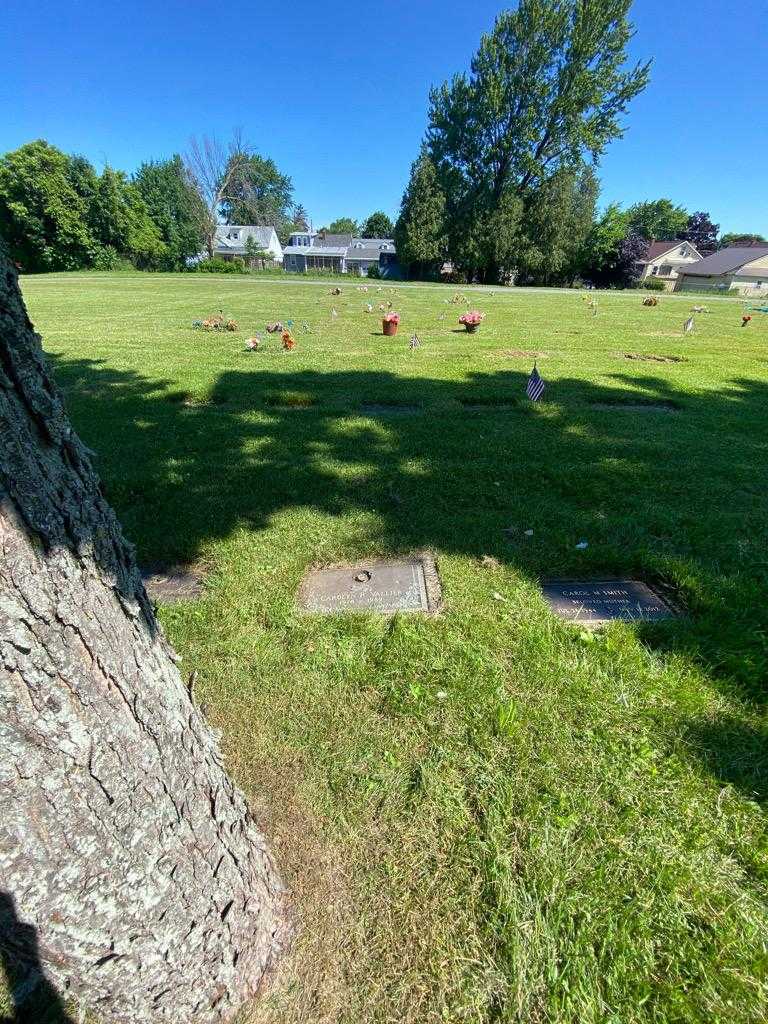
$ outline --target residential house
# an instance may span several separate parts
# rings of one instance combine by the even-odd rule
[[[247,245],[248,239],[252,239],[251,248],[269,252],[273,261],[283,263],[283,250],[274,226],[234,225],[219,225],[216,230],[214,245],[214,256],[230,261],[236,257],[247,257],[248,250]]]
[[[670,291],[674,290],[679,274],[681,270],[703,259],[702,255],[691,242],[677,240],[653,241],[649,244],[647,253],[644,259],[638,262],[638,277],[640,282],[652,277],[664,282],[666,290]]]
[[[283,251],[283,266],[285,270],[300,273],[318,269],[358,276],[366,276],[371,266],[377,266],[382,277],[398,277],[400,273],[393,239],[369,239],[357,238],[350,235],[319,234],[311,231],[293,232],[287,245]]]
[[[768,245],[750,245],[725,248],[684,269],[679,276],[676,291],[707,291],[734,292],[751,297],[768,297]]]

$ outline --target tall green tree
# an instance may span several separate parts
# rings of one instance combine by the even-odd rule
[[[621,119],[631,101],[648,83],[649,63],[626,68],[626,49],[633,32],[628,16],[631,0],[521,0],[516,10],[503,12],[473,58],[469,75],[459,75],[431,92],[428,144],[446,196],[451,257],[478,259],[477,270],[484,279],[497,278],[504,268],[500,261],[512,250],[516,224],[533,196],[556,172],[578,168],[585,159],[597,160],[610,142],[623,134]],[[504,227],[504,239],[494,234],[493,225]]]
[[[4,155],[0,160],[0,233],[4,239],[12,259],[26,272],[72,270],[92,265],[98,245],[89,226],[90,203],[97,189],[97,181],[92,167],[81,158],[71,158],[43,140],[36,140]]]
[[[592,283],[605,286],[619,284],[625,276],[624,244],[631,231],[630,219],[627,211],[622,211],[618,204],[610,204],[595,223],[585,239],[580,256],[580,271],[584,278]]]
[[[376,211],[368,217],[361,227],[360,234],[362,238],[391,238],[393,233],[394,228],[391,219],[382,211]]]
[[[436,269],[446,255],[445,210],[445,198],[439,183],[436,168],[424,145],[418,157],[412,164],[409,181],[402,199],[400,211],[394,230],[394,238],[399,261],[415,276],[423,276]]]
[[[563,168],[549,178],[526,205],[521,219],[517,257],[516,280],[529,283],[551,285],[570,283],[579,274],[581,253],[594,224],[599,185],[594,169],[589,165],[578,170]]]
[[[127,257],[141,269],[154,269],[162,265],[167,256],[167,249],[161,237],[160,232],[151,217],[138,189],[128,181],[123,172],[106,167],[98,179],[98,186],[89,211],[89,220],[93,232],[104,252],[103,265],[109,265],[113,255]]]
[[[293,223],[292,227],[296,230],[309,230],[309,224],[310,224],[308,212],[301,202],[294,205],[292,213]]]
[[[292,223],[292,207],[293,187],[290,177],[280,172],[272,159],[263,157],[253,152],[232,154],[229,171],[234,171],[230,188],[222,203],[222,213],[227,223],[238,224],[270,225],[280,229]]]
[[[677,206],[670,200],[666,198],[638,203],[628,208],[629,221],[632,229],[647,240],[673,240],[678,238],[687,230],[689,221],[689,212],[681,206]]]
[[[328,233],[337,234],[346,234],[357,235],[359,230],[358,224],[353,218],[347,217],[340,217],[333,221],[327,229]]]
[[[145,162],[140,166],[133,179],[133,183],[144,202],[148,212],[158,229],[168,252],[162,263],[164,270],[182,269],[186,265],[186,261],[200,253],[204,243],[200,228],[201,217],[200,198],[190,186],[186,177],[182,160],[178,154],[169,159]]]

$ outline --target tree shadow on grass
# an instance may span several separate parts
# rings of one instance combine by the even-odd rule
[[[691,394],[656,376],[604,375],[600,383],[564,378],[550,384],[546,401],[535,407],[525,399],[526,372],[473,373],[464,381],[399,376],[385,371],[291,371],[289,356],[243,355],[243,370],[223,372],[208,392],[192,393],[90,360],[53,359],[76,429],[99,456],[97,464],[110,499],[145,563],[193,562],[212,542],[243,526],[260,531],[282,510],[301,507],[336,516],[363,511],[373,513],[369,552],[432,549],[440,553],[496,557],[529,578],[632,576],[669,586],[689,611],[671,624],[638,626],[642,640],[655,648],[689,657],[732,694],[750,706],[768,704],[768,519],[766,512],[768,385],[758,380],[736,379],[717,392]],[[586,553],[575,548],[582,537],[590,542]]]
[[[13,1004],[13,1016],[0,1018],[0,1024],[74,1024],[55,989],[44,975],[41,963],[36,928],[20,921],[17,915],[14,901],[10,894],[0,890],[0,955],[7,989]]]

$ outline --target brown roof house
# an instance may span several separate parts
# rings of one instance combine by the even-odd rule
[[[768,245],[732,246],[721,250],[684,269],[679,276],[676,291],[706,291],[733,292],[755,298],[768,296]]]
[[[675,289],[680,271],[697,262],[702,260],[702,255],[691,242],[680,240],[671,240],[667,241],[650,241],[645,259],[638,262],[638,277],[641,282],[648,278],[654,277],[664,282],[666,290],[671,291]]]

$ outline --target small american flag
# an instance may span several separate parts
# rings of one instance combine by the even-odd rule
[[[545,385],[543,380],[538,372],[536,365],[534,363],[534,367],[528,379],[526,391],[528,398],[535,403],[541,399],[545,389]]]

